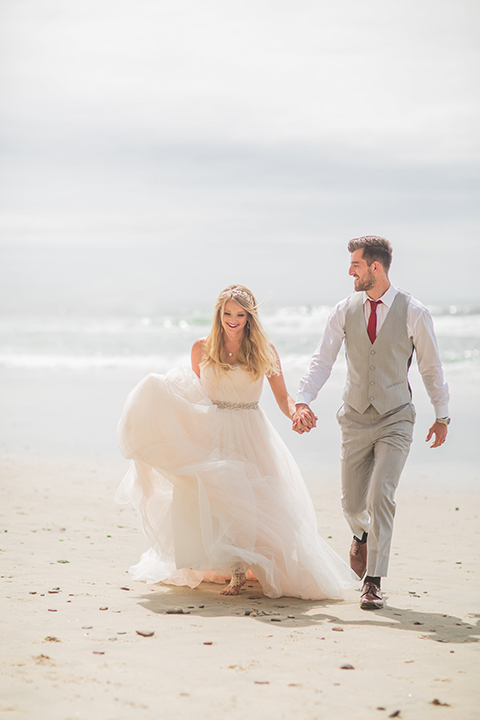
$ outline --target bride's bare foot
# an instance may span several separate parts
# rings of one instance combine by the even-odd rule
[[[232,577],[229,584],[219,593],[222,595],[238,595],[241,589],[246,581],[246,576],[244,572],[236,572],[232,573]]]

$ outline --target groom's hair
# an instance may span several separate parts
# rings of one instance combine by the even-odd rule
[[[393,251],[390,242],[382,237],[370,235],[372,236],[364,236],[350,240],[348,247],[348,251],[352,253],[358,250],[363,250],[363,258],[369,266],[375,261],[380,262],[387,274],[391,264]]]

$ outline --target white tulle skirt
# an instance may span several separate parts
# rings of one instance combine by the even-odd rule
[[[129,395],[118,428],[119,443],[122,453],[133,461],[115,496],[117,503],[133,503],[141,516],[143,529],[152,546],[130,570],[133,579],[194,587],[203,581],[224,582],[229,579],[232,566],[243,565],[259,582],[268,597],[290,596],[306,599],[342,599],[355,578],[349,567],[318,535],[313,504],[296,463],[261,409],[225,409],[213,404],[202,383],[193,372],[176,368],[164,376],[148,375]]]

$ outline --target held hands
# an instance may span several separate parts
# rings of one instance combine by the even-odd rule
[[[430,448],[434,448],[439,447],[445,442],[447,435],[448,429],[447,425],[435,421],[430,427],[425,441],[428,442],[434,435],[434,442],[430,446]]]
[[[300,434],[307,432],[316,427],[317,417],[309,407],[307,404],[297,404],[296,409],[292,417],[292,429],[296,432]]]

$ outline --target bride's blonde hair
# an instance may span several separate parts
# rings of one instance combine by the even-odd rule
[[[257,303],[251,291],[241,285],[231,285],[221,292],[215,304],[212,328],[204,344],[204,357],[201,363],[205,366],[212,365],[222,371],[227,371],[231,367],[227,361],[224,348],[224,331],[222,321],[225,303],[229,300],[233,300],[241,306],[247,313],[248,318],[237,357],[236,364],[251,374],[255,380],[265,375],[269,376],[280,372],[277,357],[258,318]]]

